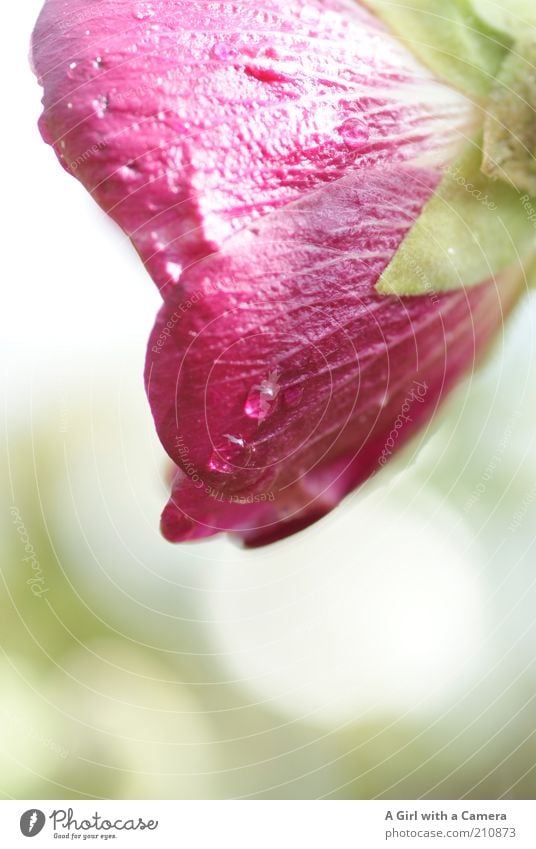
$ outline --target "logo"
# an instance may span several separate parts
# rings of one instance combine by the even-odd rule
[[[30,809],[23,814],[20,819],[20,828],[23,835],[27,837],[33,837],[41,832],[45,824],[46,818],[44,813],[37,809]]]

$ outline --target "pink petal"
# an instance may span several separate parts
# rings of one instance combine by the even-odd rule
[[[221,248],[232,233],[324,184],[337,180],[349,172],[400,161],[445,162],[463,138],[473,119],[473,109],[465,99],[434,80],[394,38],[364,8],[348,0],[315,0],[215,3],[198,0],[161,0],[149,3],[113,0],[47,0],[33,37],[33,60],[44,89],[43,136],[55,149],[65,167],[78,177],[98,202],[130,236],[155,281],[165,294],[177,281],[183,268]]]
[[[499,325],[513,297],[517,284],[502,281],[500,291],[492,283],[442,296],[397,299],[378,296],[373,285],[428,195],[431,172],[408,167],[370,169],[350,175],[264,218],[258,225],[230,238],[220,252],[187,270],[173,298],[163,307],[149,343],[146,377],[149,397],[160,437],[170,456],[181,469],[162,523],[165,535],[174,541],[199,538],[224,530],[237,532],[251,545],[273,540],[317,520],[378,468],[430,418],[440,400],[465,371],[474,366],[476,356]],[[276,381],[261,409],[258,388],[267,386]]]
[[[440,180],[442,170],[473,130],[474,109],[463,97],[436,81],[362,6],[349,0],[308,0],[223,3],[182,0],[136,3],[131,0],[48,0],[34,33],[33,61],[45,89],[42,133],[65,165],[130,236],[165,299],[148,346],[147,387],[160,438],[178,468],[161,528],[172,541],[204,538],[222,530],[236,533],[252,546],[275,540],[324,516],[426,422],[449,388],[474,362],[514,297],[508,281],[498,291],[492,282],[465,293],[401,300],[377,296],[374,285]]]

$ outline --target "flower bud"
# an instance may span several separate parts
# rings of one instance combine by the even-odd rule
[[[474,366],[524,286],[522,260],[533,255],[535,230],[519,197],[533,192],[533,163],[525,151],[532,135],[525,108],[514,108],[504,95],[506,85],[521,91],[526,105],[534,93],[513,53],[514,36],[473,9],[468,2],[412,3],[412,9],[381,2],[358,3],[347,0],[269,0],[259,7],[249,2],[222,4],[185,0],[155,0],[151,3],[96,2],[48,0],[34,32],[33,60],[45,92],[41,130],[64,164],[131,238],[164,300],[148,345],[146,386],[158,433],[175,466],[172,495],[162,517],[162,532],[172,541],[201,539],[222,531],[233,532],[253,547],[284,537],[318,520],[378,469],[428,421],[449,390]],[[520,136],[514,146],[501,121],[507,113]],[[439,8],[446,10],[444,27],[436,26]]]

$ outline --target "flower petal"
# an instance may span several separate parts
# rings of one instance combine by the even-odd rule
[[[67,169],[77,176],[98,202],[129,235],[165,297],[185,267],[221,248],[228,237],[256,220],[324,184],[386,161],[446,162],[456,153],[474,119],[473,108],[462,96],[437,82],[375,18],[359,4],[342,0],[265,0],[261,7],[248,2],[210,3],[199,0],[155,0],[151,4],[100,0],[89,5],[86,0],[47,0],[33,37],[33,62],[44,88],[43,133]]]
[[[149,344],[146,376],[148,393],[160,437],[171,458],[182,470],[175,482],[173,497],[165,512],[163,530],[174,541],[203,537],[224,530],[237,532],[250,544],[278,538],[320,518],[391,456],[430,416],[452,385],[474,364],[476,356],[498,326],[520,284],[515,278],[443,295],[403,299],[382,297],[374,290],[378,276],[410,226],[436,178],[433,171],[403,167],[374,169],[352,174],[263,219],[258,225],[231,238],[220,252],[186,271],[176,292],[162,309]]]
[[[453,160],[474,130],[475,110],[467,99],[437,81],[362,5],[344,0],[265,0],[261,8],[251,3],[210,3],[199,0],[155,0],[149,3],[48,0],[34,35],[34,63],[45,89],[42,131],[65,164],[130,236],[165,299],[148,347],[147,387],[160,438],[177,467],[171,500],[161,520],[164,534],[175,541],[202,538],[222,530],[235,532],[251,546],[270,542],[317,520],[371,473],[421,426],[497,327],[516,287],[507,280],[498,292],[491,281],[472,290],[412,299],[380,296],[374,286],[440,181],[443,166]]]
[[[485,176],[481,171],[482,153],[476,142],[473,148],[469,146],[455,163],[447,167],[441,183],[378,282],[377,289],[383,294],[411,295],[445,291],[478,285],[485,279],[498,275],[532,256],[536,247],[536,231],[528,211],[530,200],[528,196],[520,197],[519,191],[501,180]]]

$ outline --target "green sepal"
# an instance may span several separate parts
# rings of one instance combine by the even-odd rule
[[[531,260],[526,265],[525,271],[527,288],[536,290],[536,252]]]
[[[484,127],[484,155],[482,169],[485,174],[510,182],[520,190],[536,197],[536,37],[517,41],[501,67],[487,105]]]
[[[516,40],[521,37],[525,37],[532,33],[532,37],[536,37],[536,3],[532,0],[472,0],[472,5],[476,13],[482,21],[492,28]]]
[[[445,169],[442,181],[378,282],[377,289],[380,294],[403,296],[448,291],[478,284],[502,272],[532,253],[536,245],[536,203],[506,183],[487,177],[480,170],[482,154],[479,144],[475,143],[468,148],[457,162]]]
[[[474,100],[481,101],[487,97],[497,74],[511,45],[510,35],[491,26],[475,12],[475,4],[469,0],[364,0],[367,4],[428,68],[437,76]]]

